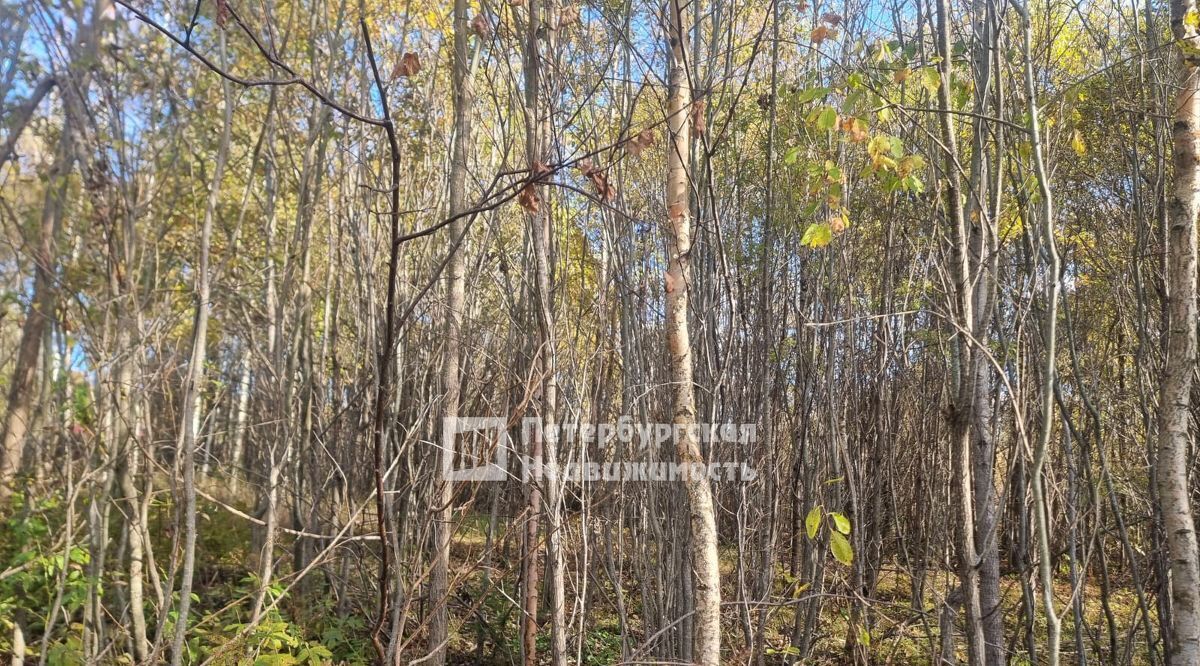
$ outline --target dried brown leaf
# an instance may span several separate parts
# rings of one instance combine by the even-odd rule
[[[473,32],[481,39],[487,39],[492,34],[492,28],[491,24],[483,13],[477,13],[471,21],[470,25]]]
[[[518,204],[529,213],[536,214],[540,211],[541,198],[534,183],[530,182],[523,187],[518,197]]]
[[[421,70],[421,65],[419,55],[410,52],[403,55],[393,71],[392,79],[403,77],[411,77],[417,75]]]
[[[578,22],[580,14],[578,7],[572,4],[564,6],[560,11],[559,22],[559,28],[561,29]]]
[[[703,98],[693,100],[691,108],[691,116],[693,131],[697,136],[702,135],[706,132],[706,123],[705,116],[706,102]]]

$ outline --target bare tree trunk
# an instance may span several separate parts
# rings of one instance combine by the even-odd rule
[[[223,80],[222,85],[224,111],[221,134],[214,163],[214,168],[199,239],[199,258],[196,273],[196,306],[191,355],[184,387],[178,454],[182,456],[184,519],[184,546],[181,572],[179,604],[171,655],[172,666],[179,666],[183,663],[195,566],[195,550],[197,535],[195,472],[195,460],[207,351],[207,333],[210,305],[210,241],[230,146],[233,116],[232,109],[233,99],[230,82]],[[225,60],[225,39],[222,31],[220,39],[221,59]]]
[[[118,312],[116,353],[124,357],[117,366],[113,398],[116,440],[119,451],[119,484],[125,505],[126,529],[129,551],[129,566],[128,581],[130,612],[133,628],[133,647],[136,663],[144,663],[149,655],[145,609],[144,581],[146,546],[144,525],[142,521],[141,498],[136,485],[140,469],[140,449],[130,430],[135,418],[129,394],[134,385],[133,367],[139,352],[132,346],[135,321],[135,301],[132,280],[113,279],[122,293]],[[131,235],[133,224],[126,227],[123,275],[128,275],[131,263],[127,260],[132,257]]]
[[[527,443],[531,478],[527,479],[525,524],[522,558],[522,583],[521,654],[525,666],[535,666],[537,662],[537,640],[540,565],[540,526],[542,518],[542,497],[544,441],[542,432],[536,429]],[[541,195],[538,180],[544,167],[538,105],[540,85],[540,72],[539,33],[542,25],[541,0],[530,0],[524,47],[524,106],[526,139],[525,143],[530,182],[525,186],[532,191],[526,206],[535,256],[538,252],[541,220],[539,211]],[[543,402],[545,398],[546,382],[539,377],[547,372],[545,361],[547,350],[538,346],[531,355],[534,371],[531,375],[533,381],[541,381]],[[532,291],[538,310],[539,345],[545,345],[545,322],[541,308],[540,271],[535,268],[536,282]]]
[[[1033,498],[1033,514],[1038,549],[1041,592],[1047,627],[1046,655],[1049,666],[1058,666],[1060,653],[1061,622],[1055,607],[1051,547],[1049,506],[1044,485],[1044,469],[1055,420],[1054,390],[1057,380],[1056,376],[1057,320],[1061,265],[1055,239],[1054,204],[1043,154],[1040,123],[1040,115],[1033,68],[1032,31],[1031,19],[1027,5],[1021,5],[1025,84],[1033,162],[1040,195],[1040,211],[1042,218],[1044,251],[1047,257],[1047,290],[1043,331],[1045,356],[1042,381],[1042,425],[1039,438],[1035,446],[1030,473],[1030,482]]]
[[[22,627],[19,622],[13,622],[13,632],[11,640],[11,666],[24,666],[26,647],[24,635]]]
[[[1166,240],[1169,249],[1168,288],[1169,327],[1158,414],[1157,490],[1169,554],[1173,642],[1168,648],[1171,664],[1200,664],[1200,558],[1187,478],[1192,377],[1195,370],[1197,347],[1197,250],[1196,219],[1200,211],[1200,64],[1194,53],[1185,50],[1172,127],[1174,155],[1175,183],[1168,203],[1169,236]],[[1195,0],[1172,0],[1171,21],[1175,36],[1185,47],[1194,49],[1200,38],[1194,23],[1186,20],[1197,12]]]
[[[548,204],[542,214],[533,216],[532,225],[535,260],[536,298],[542,380],[541,420],[544,451],[548,474],[543,474],[541,481],[546,491],[548,577],[551,632],[550,657],[552,666],[563,666],[566,662],[565,573],[562,520],[562,481],[559,477],[558,398],[558,339],[554,311],[552,269],[552,248],[554,228],[554,207]],[[544,78],[539,62],[534,73],[539,80],[534,90],[541,95],[544,88],[548,106],[541,115],[535,103],[537,153],[533,154],[540,159],[551,152],[551,121],[556,92],[548,75],[553,74],[558,42],[558,0],[545,0],[540,24],[545,30],[545,59],[552,64]]]
[[[442,446],[434,449],[433,546],[429,592],[430,609],[428,648],[433,666],[444,665],[449,634],[448,613],[449,562],[453,516],[453,487],[449,474],[453,467],[453,448]],[[449,213],[451,217],[460,215],[468,209],[466,186],[469,150],[472,143],[472,107],[474,99],[471,80],[468,46],[468,4],[466,0],[454,0],[454,59],[453,64],[454,134],[449,176]],[[465,308],[465,249],[452,247],[446,273],[445,348],[441,370],[443,393],[441,409],[442,427],[446,427],[459,416],[461,393],[462,320]],[[461,217],[450,225],[450,237],[454,243],[465,233],[466,217]]]
[[[240,369],[236,389],[232,443],[229,458],[229,480],[231,489],[236,495],[240,487],[241,480],[244,475],[243,469],[244,447],[248,426],[248,421],[250,402],[250,393],[252,382],[251,357],[248,346],[240,356]]]
[[[30,121],[35,111],[42,101],[56,85],[56,80],[51,76],[46,76],[38,81],[27,100],[12,112],[12,119],[8,121],[9,131],[4,143],[0,147],[0,168],[3,168],[14,155],[16,145]]]
[[[60,138],[53,169],[49,178],[41,215],[40,238],[34,258],[34,281],[31,301],[18,345],[15,368],[10,381],[7,408],[0,438],[0,505],[6,502],[12,491],[11,483],[21,466],[27,434],[33,414],[33,403],[37,393],[34,388],[39,356],[48,327],[54,316],[57,302],[56,285],[56,239],[67,189],[67,177],[74,162],[73,134],[72,123],[68,113]]]
[[[961,330],[955,332],[956,393],[953,399],[951,437],[954,495],[959,505],[957,519],[959,571],[962,588],[970,666],[983,666],[986,652],[981,613],[979,559],[975,535],[974,487],[972,481],[972,446],[970,428],[974,415],[976,396],[975,351],[964,333],[973,334],[974,314],[968,234],[963,208],[955,123],[951,110],[951,85],[950,4],[948,0],[939,0],[936,4],[940,84],[937,92],[941,138],[944,152],[945,208],[950,220],[953,241],[954,319]]]
[[[706,463],[697,434],[692,359],[688,322],[692,231],[690,221],[688,157],[691,140],[691,91],[686,69],[689,33],[681,0],[670,0],[667,5],[669,62],[668,69],[666,209],[668,266],[666,278],[666,339],[670,358],[677,454],[680,463],[693,466],[690,473],[682,475],[689,506],[691,534],[691,567],[694,575],[693,662],[702,666],[717,666],[720,662],[720,589],[717,535],[712,492],[707,476],[694,467]]]
[[[33,416],[34,384],[40,350],[57,306],[57,270],[56,239],[68,190],[68,176],[76,160],[76,125],[84,111],[78,95],[87,89],[100,35],[101,24],[111,7],[111,0],[95,0],[87,26],[81,26],[74,41],[69,85],[58,82],[63,93],[64,120],[42,208],[38,243],[33,259],[35,264],[32,297],[18,347],[15,367],[10,379],[7,408],[0,430],[0,506],[5,503],[12,491],[11,483],[21,466],[27,433]],[[31,112],[51,88],[51,82],[44,80],[33,91],[27,108],[20,109],[0,158],[0,166],[4,165]]]

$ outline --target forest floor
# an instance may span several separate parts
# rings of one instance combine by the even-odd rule
[[[940,642],[938,613],[946,596],[957,584],[957,576],[945,567],[926,571],[921,609],[914,607],[911,575],[895,561],[883,564],[872,597],[866,601],[849,594],[849,568],[827,557],[821,606],[808,664],[847,664],[847,638],[853,630],[856,641],[866,643],[865,653],[873,664],[930,664]],[[1089,579],[1080,589],[1080,609],[1090,654],[1111,655],[1108,613],[1112,621],[1118,663],[1148,663],[1146,637],[1141,628],[1137,596],[1126,580],[1110,591],[1106,613],[1098,579]],[[620,626],[612,582],[600,558],[602,545],[593,543],[588,579],[593,591],[588,611],[590,628],[585,643],[584,663],[607,664],[620,662]],[[488,624],[487,616],[474,612],[456,615],[452,650],[463,663],[508,664],[517,651],[516,612],[491,614],[504,620],[503,630]],[[795,663],[787,651],[799,603],[789,602],[800,587],[799,602],[805,601],[809,586],[792,584],[782,553],[773,578],[772,604],[765,606],[767,663]],[[459,524],[452,550],[457,579],[470,586],[483,579],[478,566],[487,545],[487,516],[473,516]],[[1061,656],[1064,663],[1076,663],[1072,588],[1065,558],[1055,584],[1056,609],[1061,621]],[[726,611],[723,629],[727,654],[724,663],[749,663],[750,649],[746,647],[744,626],[757,627],[759,620],[757,608],[748,614]],[[1003,574],[1001,582],[1006,637],[1025,642],[1020,575]],[[624,604],[627,610],[631,643],[635,650],[645,638],[636,609],[641,609],[642,583],[628,570],[623,581]],[[736,546],[721,546],[722,598],[727,602],[738,598],[739,579]],[[1036,609],[1035,644],[1043,650],[1046,643],[1046,621],[1040,605]],[[519,550],[500,536],[501,561],[515,564]],[[507,597],[516,598],[516,590],[504,590],[499,606],[491,600],[477,605],[498,610],[509,604]],[[1026,664],[1024,645],[1008,645],[1014,665]],[[960,660],[966,657],[960,613],[956,627]],[[477,650],[482,636],[485,653],[498,652],[495,660],[480,662]],[[871,625],[868,637],[851,624],[861,624],[863,610]],[[568,581],[578,580],[574,566],[580,562],[568,559]],[[518,580],[516,569],[488,579]],[[741,578],[750,589],[758,572],[745,572]],[[510,645],[497,651],[494,637],[505,636]],[[568,616],[573,592],[568,582]],[[1034,586],[1035,601],[1040,604],[1040,594]]]
[[[215,664],[371,663],[369,631],[373,599],[338,599],[339,578],[363,586],[375,575],[377,560],[363,544],[349,545],[352,555],[327,574],[314,573],[293,588],[292,558],[298,542],[281,533],[276,574],[266,599],[279,602],[263,623],[231,643],[244,628],[257,584],[256,543],[250,521],[212,502],[201,499],[191,646],[197,658],[223,654]],[[829,557],[809,664],[845,664],[847,637],[853,632],[873,664],[929,664],[939,645],[937,609],[956,580],[945,568],[927,572],[921,609],[913,608],[910,576],[897,563],[885,563],[869,603],[848,595],[848,568]],[[14,514],[0,524],[0,584],[0,626],[18,616],[27,635],[40,638],[46,610],[53,606],[58,580],[65,580],[63,604],[73,608],[73,622],[58,622],[49,644],[50,664],[70,664],[80,640],[84,579],[93,555],[85,546],[73,547],[66,558],[61,558],[62,507],[49,502],[35,511]],[[472,514],[460,522],[452,545],[450,662],[460,664],[508,665],[519,661],[517,590],[520,544],[516,531],[499,535],[487,558],[486,516]],[[578,614],[584,578],[577,574],[586,566],[588,620],[581,663],[614,664],[621,661],[621,625],[614,587],[602,557],[603,543],[591,543],[586,565],[577,543],[569,548],[567,587],[571,650],[578,654]],[[795,661],[787,654],[797,606],[810,594],[806,588],[795,603],[785,561],[780,561],[774,574],[772,605],[765,607],[767,663],[780,664]],[[1109,600],[1120,663],[1146,662],[1146,645],[1135,593],[1126,586],[1112,591]],[[622,587],[629,650],[637,650],[646,638],[640,613],[645,586],[627,548]],[[1097,580],[1082,586],[1082,611],[1092,654],[1109,655],[1109,630]],[[750,654],[744,640],[746,624],[758,626],[758,610],[725,612],[725,663],[746,663]],[[172,542],[170,503],[155,503],[151,528],[161,578],[166,581]],[[1002,582],[1006,631],[1011,640],[1024,640],[1020,577],[1006,574]],[[1062,622],[1064,663],[1075,663],[1074,622],[1070,606],[1071,588],[1064,574],[1054,589]],[[738,599],[737,549],[729,544],[720,551],[724,600]],[[423,627],[410,625],[408,651],[414,659],[423,655]],[[1035,639],[1039,647],[1045,646],[1045,625],[1039,608]],[[541,655],[548,649],[549,619],[542,616]],[[859,631],[863,610],[870,623],[869,637]],[[5,652],[10,629],[0,634],[0,655]],[[650,654],[640,653],[639,662],[654,661]],[[750,588],[756,572],[743,577]],[[108,566],[117,566],[110,552]]]

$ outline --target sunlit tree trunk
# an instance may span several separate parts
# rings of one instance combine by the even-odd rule
[[[191,354],[184,383],[178,452],[183,479],[183,513],[184,540],[178,611],[171,652],[172,666],[183,664],[195,567],[195,554],[197,535],[197,515],[195,479],[195,462],[207,352],[208,319],[211,307],[210,260],[210,242],[220,196],[221,184],[228,159],[233,119],[233,97],[230,82],[222,81],[223,115],[222,128],[214,161],[213,173],[200,230],[198,260],[196,268],[196,299]],[[221,34],[222,61],[225,47],[224,33]]]
[[[686,22],[682,0],[669,0],[666,6],[668,26],[667,40],[670,57],[668,62],[666,216],[668,264],[666,278],[666,338],[669,355],[673,403],[673,421],[677,428],[676,446],[679,463],[702,464],[706,462],[697,436],[692,357],[688,323],[692,234],[689,199],[689,151],[691,139],[691,90],[686,71],[690,28]],[[703,666],[717,666],[720,662],[720,587],[716,528],[712,492],[707,475],[692,473],[683,476],[689,507],[691,535],[690,562],[694,579],[693,662]]]
[[[1161,382],[1158,421],[1157,490],[1169,554],[1173,641],[1168,650],[1172,664],[1200,664],[1200,553],[1197,545],[1196,526],[1190,502],[1188,479],[1191,416],[1190,396],[1197,351],[1197,216],[1200,212],[1200,64],[1194,51],[1200,40],[1195,20],[1197,9],[1195,0],[1172,0],[1171,21],[1174,34],[1184,47],[1179,89],[1176,95],[1172,133],[1175,179],[1168,203],[1168,315],[1167,350]]]
[[[968,644],[968,663],[972,666],[982,666],[986,653],[980,597],[980,575],[976,563],[979,557],[975,534],[976,521],[972,467],[971,428],[977,397],[974,341],[966,339],[970,335],[973,339],[975,315],[968,230],[963,208],[956,125],[951,111],[952,57],[950,37],[950,4],[948,0],[937,0],[937,51],[942,60],[938,65],[940,80],[937,92],[941,143],[944,154],[942,175],[945,179],[945,213],[949,219],[953,246],[951,274],[954,283],[953,322],[958,329],[954,331],[955,384],[953,390],[951,415],[952,481],[957,508],[958,560]]]
[[[101,33],[102,24],[111,14],[112,0],[95,0],[87,24],[80,28],[73,45],[73,59],[68,74],[69,86],[59,81],[64,111],[63,123],[51,171],[47,180],[37,240],[33,256],[34,276],[30,303],[17,348],[16,361],[9,383],[7,407],[0,429],[0,505],[4,504],[12,492],[13,478],[20,469],[26,444],[25,440],[34,416],[33,404],[37,393],[34,389],[40,351],[57,307],[57,272],[58,262],[56,242],[68,191],[68,179],[76,160],[78,148],[75,135],[84,110],[80,93],[87,90]],[[0,157],[0,167],[4,164],[35,106],[50,90],[50,83],[44,80],[33,90],[27,106],[19,109]]]
[[[453,486],[448,474],[453,468],[453,448],[441,446],[434,449],[433,546],[429,592],[430,612],[428,646],[433,666],[445,664],[446,646],[449,636],[448,600],[450,548],[453,529]],[[468,155],[472,142],[472,107],[474,100],[470,71],[468,44],[468,0],[454,0],[454,56],[452,73],[454,104],[454,133],[449,172],[449,213],[451,217],[461,215],[468,209],[467,184]],[[465,248],[452,247],[446,270],[445,348],[441,370],[443,394],[441,406],[441,423],[444,428],[459,416],[461,388],[462,324],[465,307]],[[466,217],[461,217],[450,225],[450,243],[456,243],[466,230]]]
[[[55,241],[61,221],[69,174],[74,161],[71,122],[68,115],[60,140],[53,169],[49,178],[41,213],[40,236],[34,260],[34,280],[31,300],[18,344],[15,369],[11,378],[8,395],[8,407],[4,419],[0,444],[0,503],[5,502],[11,494],[13,478],[20,469],[25,446],[25,440],[33,414],[33,404],[37,393],[34,389],[39,364],[38,359],[48,327],[54,316],[57,300],[55,275],[57,263]]]
[[[535,666],[537,662],[537,640],[540,579],[540,526],[542,519],[542,500],[541,479],[531,477],[525,485],[526,512],[524,516],[522,558],[522,579],[521,654],[525,666]],[[526,187],[532,189],[532,201],[525,204],[528,222],[532,231],[539,223],[537,209],[540,204],[540,188],[533,179],[539,169],[541,153],[538,131],[539,50],[540,0],[530,0],[528,20],[524,37],[524,104],[527,163],[531,180]],[[540,432],[535,432],[526,444],[530,469],[541,471],[543,459],[543,441]],[[532,353],[533,365],[532,381],[538,381],[544,352],[535,346]],[[538,296],[534,290],[535,304]]]
[[[540,480],[546,490],[548,576],[551,632],[550,651],[551,665],[564,666],[567,657],[565,577],[562,486],[559,467],[561,442],[556,434],[558,427],[558,337],[554,307],[553,250],[556,210],[562,210],[547,202],[544,212],[533,220],[533,239],[535,259],[536,298],[542,379],[541,417],[546,468],[550,473]],[[539,62],[537,74],[541,79],[536,88],[540,96],[546,99],[546,108],[539,113],[535,109],[537,141],[542,159],[549,159],[553,151],[551,122],[555,108],[554,100],[559,93],[556,80],[550,77],[556,72],[560,14],[558,0],[544,0],[540,26],[545,30],[545,60],[551,65],[543,71]]]
[[[1026,100],[1028,107],[1028,127],[1038,192],[1038,212],[1042,218],[1043,251],[1046,258],[1047,285],[1043,328],[1044,360],[1041,401],[1042,421],[1039,437],[1035,445],[1030,472],[1030,484],[1033,500],[1032,510],[1038,549],[1041,592],[1047,628],[1045,658],[1050,666],[1058,666],[1060,654],[1061,622],[1055,606],[1054,595],[1053,559],[1051,553],[1050,512],[1045,485],[1045,467],[1056,418],[1054,396],[1056,376],[1057,322],[1061,265],[1055,238],[1054,201],[1050,187],[1043,149],[1038,101],[1033,67],[1032,24],[1028,6],[1021,6]]]

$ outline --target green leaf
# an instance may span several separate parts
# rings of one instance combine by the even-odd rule
[[[808,513],[805,522],[807,536],[811,539],[815,538],[821,522],[822,516],[821,506],[814,506]]]
[[[911,175],[903,179],[902,183],[905,189],[911,192],[918,194],[924,191],[924,186],[921,180],[915,175]]]
[[[857,629],[858,641],[861,645],[869,647],[871,643],[871,639],[870,632],[864,627],[866,626],[859,625]]]
[[[898,170],[903,177],[911,173],[923,170],[926,164],[923,158],[918,155],[909,155],[900,160],[898,164]]]
[[[790,148],[784,153],[783,160],[785,164],[791,165],[796,162],[801,152],[801,146],[795,146]]]
[[[817,128],[826,131],[831,131],[836,128],[838,120],[838,115],[836,110],[832,107],[827,106],[821,110],[817,118]]]
[[[848,540],[838,532],[834,531],[830,533],[830,549],[836,559],[843,564],[850,565],[853,560],[853,550]]]
[[[938,70],[934,67],[924,67],[920,71],[919,81],[922,87],[926,89],[930,94],[936,93],[940,86],[941,78]]]
[[[804,90],[798,93],[796,100],[797,104],[804,104],[826,96],[832,91],[827,87],[818,87]]]
[[[814,249],[824,247],[830,243],[832,239],[832,231],[828,224],[822,223],[813,223],[808,226],[803,235],[801,240],[801,244]]]
[[[850,520],[841,513],[833,512],[829,514],[834,524],[835,529],[843,535],[849,535],[851,530]]]

